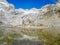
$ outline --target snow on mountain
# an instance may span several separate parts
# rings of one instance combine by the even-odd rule
[[[24,25],[29,26],[39,26],[44,28],[45,27],[49,28],[52,27],[57,27],[55,26],[60,27],[59,24],[60,26],[60,5],[59,1],[55,4],[49,4],[45,6],[44,6],[40,9],[33,8],[29,10],[28,9],[24,9],[20,8],[21,9],[16,9],[15,10],[14,5],[10,4],[5,0],[0,0],[0,22],[1,22],[6,25],[8,24],[9,25],[16,26],[20,26]]]

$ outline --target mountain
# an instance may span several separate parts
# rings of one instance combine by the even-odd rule
[[[56,4],[49,4],[44,6],[40,9],[33,8],[29,10],[28,9],[24,9],[20,8],[21,9],[15,9],[14,5],[9,3],[5,0],[0,0],[0,23],[3,23],[0,25],[10,25],[14,27],[17,26],[23,26],[21,27],[26,26],[30,28],[36,27],[37,28],[46,28],[50,29],[54,28],[58,29],[56,28],[60,29],[59,26],[60,28],[60,1],[58,0]]]

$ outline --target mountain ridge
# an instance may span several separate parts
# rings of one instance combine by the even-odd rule
[[[25,10],[20,8],[21,9],[15,9],[14,5],[10,4],[5,0],[1,1],[0,2],[0,22],[1,22],[6,25],[11,25],[12,27],[19,26],[28,26],[26,27],[31,26],[29,27],[34,26],[45,27],[49,28],[52,27],[52,26],[57,28],[60,27],[59,24],[60,26],[60,19],[59,21],[60,17],[60,12],[59,14],[60,10],[60,5],[59,0],[58,1],[56,4],[49,4],[44,6],[40,9],[33,8],[29,10]]]

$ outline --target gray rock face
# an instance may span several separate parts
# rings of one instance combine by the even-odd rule
[[[60,3],[60,0],[57,0],[58,3]]]
[[[13,45],[43,45],[41,44],[37,41],[33,41],[27,40],[14,40]]]

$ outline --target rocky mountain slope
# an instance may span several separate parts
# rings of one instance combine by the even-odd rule
[[[21,9],[15,9],[13,5],[8,3],[6,0],[0,0],[0,23],[3,23],[0,25],[8,25],[13,27],[17,26],[22,27],[37,28],[46,28],[50,29],[54,28],[58,29],[57,28],[59,29],[60,25],[60,4],[59,0],[58,1],[56,4],[50,4],[46,5],[40,9],[33,8],[29,10],[27,8],[26,10],[24,9],[19,8]]]

